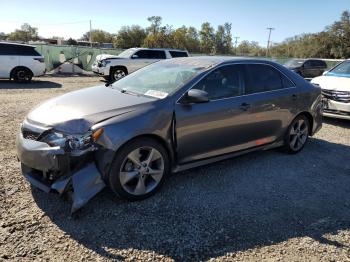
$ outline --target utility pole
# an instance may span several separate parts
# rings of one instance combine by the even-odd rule
[[[272,30],[275,30],[275,28],[269,27],[266,29],[269,30],[268,40],[267,44],[266,57],[268,57],[270,45],[271,33]]]
[[[234,37],[235,41],[235,53],[237,56],[237,49],[238,39],[241,37]]]
[[[89,37],[90,47],[92,47],[92,25],[91,20],[89,20],[90,26],[90,30]]]

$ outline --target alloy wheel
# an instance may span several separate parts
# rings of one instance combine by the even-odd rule
[[[307,124],[305,119],[299,119],[291,126],[290,130],[289,139],[290,148],[295,151],[297,151],[303,147],[308,137],[308,132],[309,132],[308,128],[308,124]]]
[[[120,183],[124,190],[130,194],[137,196],[145,195],[155,189],[162,179],[165,170],[164,165],[164,160],[160,152],[156,149],[152,147],[142,147],[134,150],[127,155],[123,162],[121,166],[119,175]]]
[[[118,80],[122,78],[126,75],[124,71],[120,69],[117,69],[114,73],[113,77],[114,77],[115,80]]]

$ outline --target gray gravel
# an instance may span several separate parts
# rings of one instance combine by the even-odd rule
[[[36,80],[30,85],[20,85],[0,80],[0,260],[27,261],[35,260],[70,261],[105,261],[114,260],[137,261],[196,261],[200,260],[255,261],[350,261],[350,121],[326,120],[323,129],[313,138],[302,152],[296,155],[287,155],[277,150],[255,153],[170,176],[162,190],[153,197],[141,202],[128,202],[118,199],[107,189],[100,193],[74,219],[69,216],[69,203],[55,195],[48,195],[30,187],[21,176],[14,146],[18,126],[30,108],[44,99],[77,89],[102,83],[96,77],[45,77]]]

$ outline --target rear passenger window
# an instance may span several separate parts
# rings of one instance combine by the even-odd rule
[[[274,68],[272,66],[260,64],[250,64],[246,66],[248,75],[248,83],[246,84],[245,91],[246,94],[251,94],[269,91],[277,90],[285,88],[293,87],[295,85],[291,81]]]
[[[152,59],[166,59],[166,56],[164,51],[158,50],[147,50],[149,54],[149,58]]]
[[[169,51],[170,55],[171,53],[172,58],[181,57],[188,57],[188,56],[187,52],[177,51]]]
[[[17,54],[21,56],[40,56],[40,54],[34,49],[36,48],[25,46],[17,46],[16,49]]]

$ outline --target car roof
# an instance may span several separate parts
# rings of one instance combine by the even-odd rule
[[[10,42],[0,41],[0,44],[17,45],[15,46],[25,46],[35,48],[35,46],[30,45],[26,44],[23,44],[14,42]]]
[[[274,64],[274,62],[267,60],[262,59],[246,58],[242,57],[220,56],[197,56],[193,57],[185,57],[163,60],[160,62],[167,63],[171,63],[187,65],[203,67],[211,67],[216,66],[222,64],[233,62],[248,62],[246,61],[255,62],[262,62],[272,64]]]
[[[137,47],[133,47],[135,48],[130,48],[128,49],[137,50],[159,50],[166,51],[164,50],[172,51],[176,51],[187,52],[187,50],[180,49],[166,48],[147,48]]]

